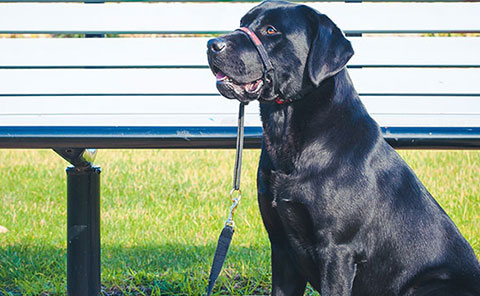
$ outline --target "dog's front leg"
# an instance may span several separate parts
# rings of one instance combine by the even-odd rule
[[[272,242],[271,246],[272,250],[272,296],[299,296],[303,295],[306,287],[306,279],[298,270],[294,262],[292,262],[291,256],[286,252],[285,246]]]
[[[320,292],[322,296],[351,296],[354,279],[356,274],[357,266],[354,260],[353,253],[347,246],[334,246],[336,247],[327,248],[320,252],[320,257],[324,263],[322,265],[323,269],[321,272],[321,290]]]
[[[304,294],[306,283],[306,279],[301,273],[290,255],[294,251],[289,249],[288,242],[280,218],[272,206],[272,194],[267,190],[259,190],[259,203],[263,221],[269,235],[271,246],[272,274],[272,296],[300,296]],[[260,184],[263,185],[262,179],[260,178]],[[260,189],[265,189],[265,187],[261,186]]]
[[[272,296],[300,296],[304,294],[307,280],[299,271],[289,252],[294,252],[288,249],[288,239],[283,228],[281,220],[277,213],[272,206],[273,196],[268,184],[265,180],[269,177],[271,165],[268,158],[265,160],[264,152],[262,155],[263,164],[266,169],[262,173],[262,164],[259,168],[257,183],[258,189],[258,200],[263,222],[269,235],[271,246],[272,274]]]

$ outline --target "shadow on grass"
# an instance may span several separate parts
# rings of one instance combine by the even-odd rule
[[[102,295],[202,295],[207,284],[209,270],[215,249],[215,245],[196,246],[181,244],[141,245],[136,246],[102,246]],[[0,295],[66,295],[66,249],[62,248],[36,245],[27,246],[9,246],[0,248]],[[240,247],[232,245],[222,273],[215,288],[215,295],[268,295],[270,278],[269,267],[269,247]]]

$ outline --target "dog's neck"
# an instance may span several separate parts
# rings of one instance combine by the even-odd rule
[[[338,139],[338,135],[350,133],[342,133],[342,129],[361,129],[372,125],[376,128],[374,120],[368,120],[367,112],[357,95],[346,69],[333,76],[323,81],[319,87],[314,89],[302,98],[288,104],[261,103],[260,108],[264,134],[263,145],[270,157],[276,170],[291,173],[295,167],[295,163],[300,157],[299,152],[308,151],[307,147],[315,145],[315,151],[321,151],[321,149],[329,149],[330,143],[341,146],[343,142]]]

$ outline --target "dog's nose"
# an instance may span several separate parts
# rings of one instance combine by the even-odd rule
[[[220,52],[225,49],[226,45],[225,40],[221,38],[213,38],[208,41],[207,47],[212,51],[216,53]]]

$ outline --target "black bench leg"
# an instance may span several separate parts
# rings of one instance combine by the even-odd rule
[[[67,283],[68,295],[73,296],[95,296],[100,294],[100,197],[100,167],[90,167],[86,169],[79,169],[75,167],[68,167],[67,172],[67,234],[68,238],[67,245]]]
[[[100,295],[100,178],[101,168],[92,166],[90,162],[85,160],[84,155],[85,150],[81,149],[61,149],[63,150],[54,150],[74,165],[67,168],[67,274],[67,291],[69,296],[95,296]]]

